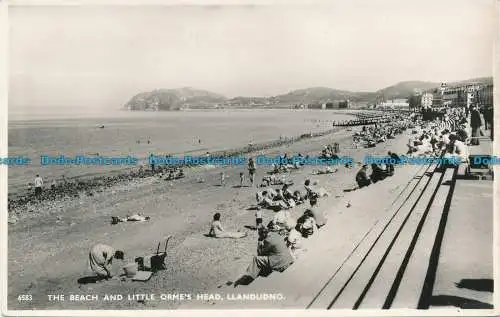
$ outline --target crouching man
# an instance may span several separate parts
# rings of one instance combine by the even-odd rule
[[[124,260],[124,251],[116,250],[112,247],[104,244],[96,244],[90,249],[89,258],[89,264],[90,268],[97,276],[101,278],[106,279],[112,278],[115,274],[112,265],[113,259]]]
[[[276,233],[270,231],[262,226],[259,230],[259,236],[257,252],[257,256],[254,256],[244,275],[234,283],[234,287],[241,285],[247,285],[257,278],[261,272],[266,272],[277,271],[282,272],[288,268],[294,261],[294,259],[283,237]]]

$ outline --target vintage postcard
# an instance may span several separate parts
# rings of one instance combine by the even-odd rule
[[[495,225],[498,219],[494,213],[495,173],[500,160],[495,151],[494,64],[498,26],[496,0],[334,0],[330,1],[256,2],[39,3],[24,1],[3,3],[1,7],[5,49],[4,121],[1,158],[4,250],[2,312],[7,315],[50,315],[215,314],[232,309],[241,314],[255,314],[254,308],[270,313],[366,315],[498,315],[495,285]]]

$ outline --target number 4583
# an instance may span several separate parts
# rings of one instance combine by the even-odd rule
[[[31,301],[32,299],[32,295],[30,294],[22,294],[24,295],[19,295],[18,297],[18,301]]]

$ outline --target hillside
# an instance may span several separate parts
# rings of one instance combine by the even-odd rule
[[[439,87],[441,83],[428,82],[422,81],[405,81],[379,90],[375,92],[356,92],[334,89],[326,87],[313,87],[302,89],[294,90],[284,94],[270,97],[250,97],[240,96],[229,99],[223,95],[203,90],[186,87],[178,89],[161,89],[140,93],[134,96],[124,107],[129,110],[177,110],[183,108],[204,108],[225,107],[229,108],[262,107],[273,107],[276,105],[285,105],[308,104],[342,101],[348,99],[353,102],[370,103],[374,103],[378,101],[392,99],[406,99],[417,90],[426,91]],[[484,77],[446,83],[450,86],[468,83],[476,83],[491,84],[493,81],[492,77]]]
[[[225,102],[227,98],[221,95],[207,91],[185,87],[178,89],[159,89],[148,92],[140,93],[132,97],[130,101],[126,103],[124,107],[129,110],[149,110],[153,111],[162,110],[179,110],[183,105],[196,104],[206,104],[208,105]]]
[[[436,88],[440,86],[440,83],[427,82],[421,81],[403,81],[405,82],[400,82],[394,85],[381,89],[375,92],[377,98],[382,99],[401,99],[399,98],[405,99],[409,96],[414,93],[415,90],[419,90],[424,91]]]
[[[322,87],[314,87],[310,88],[302,89],[292,91],[286,94],[281,95],[274,97],[281,103],[288,103],[293,104],[302,103],[306,104],[313,103],[319,103],[331,101],[339,101],[348,99],[354,101],[363,101],[372,97],[372,93],[354,92],[334,89],[330,88]]]

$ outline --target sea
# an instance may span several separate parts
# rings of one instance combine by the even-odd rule
[[[9,191],[16,191],[32,182],[36,174],[40,174],[46,183],[65,177],[69,178],[87,175],[98,175],[110,170],[126,168],[131,166],[88,166],[66,165],[40,165],[40,156],[74,156],[78,155],[115,157],[132,156],[141,159],[147,158],[149,154],[162,155],[168,154],[181,155],[188,153],[204,153],[243,147],[251,143],[255,144],[287,137],[297,136],[305,133],[326,131],[332,129],[332,120],[347,120],[353,117],[340,111],[316,110],[269,109],[261,110],[239,109],[241,110],[207,110],[163,112],[147,112],[115,111],[111,112],[87,111],[60,111],[48,113],[42,111],[20,112],[9,112],[8,139],[8,149],[9,157],[24,156],[31,159],[31,164],[19,166],[9,166]]]

